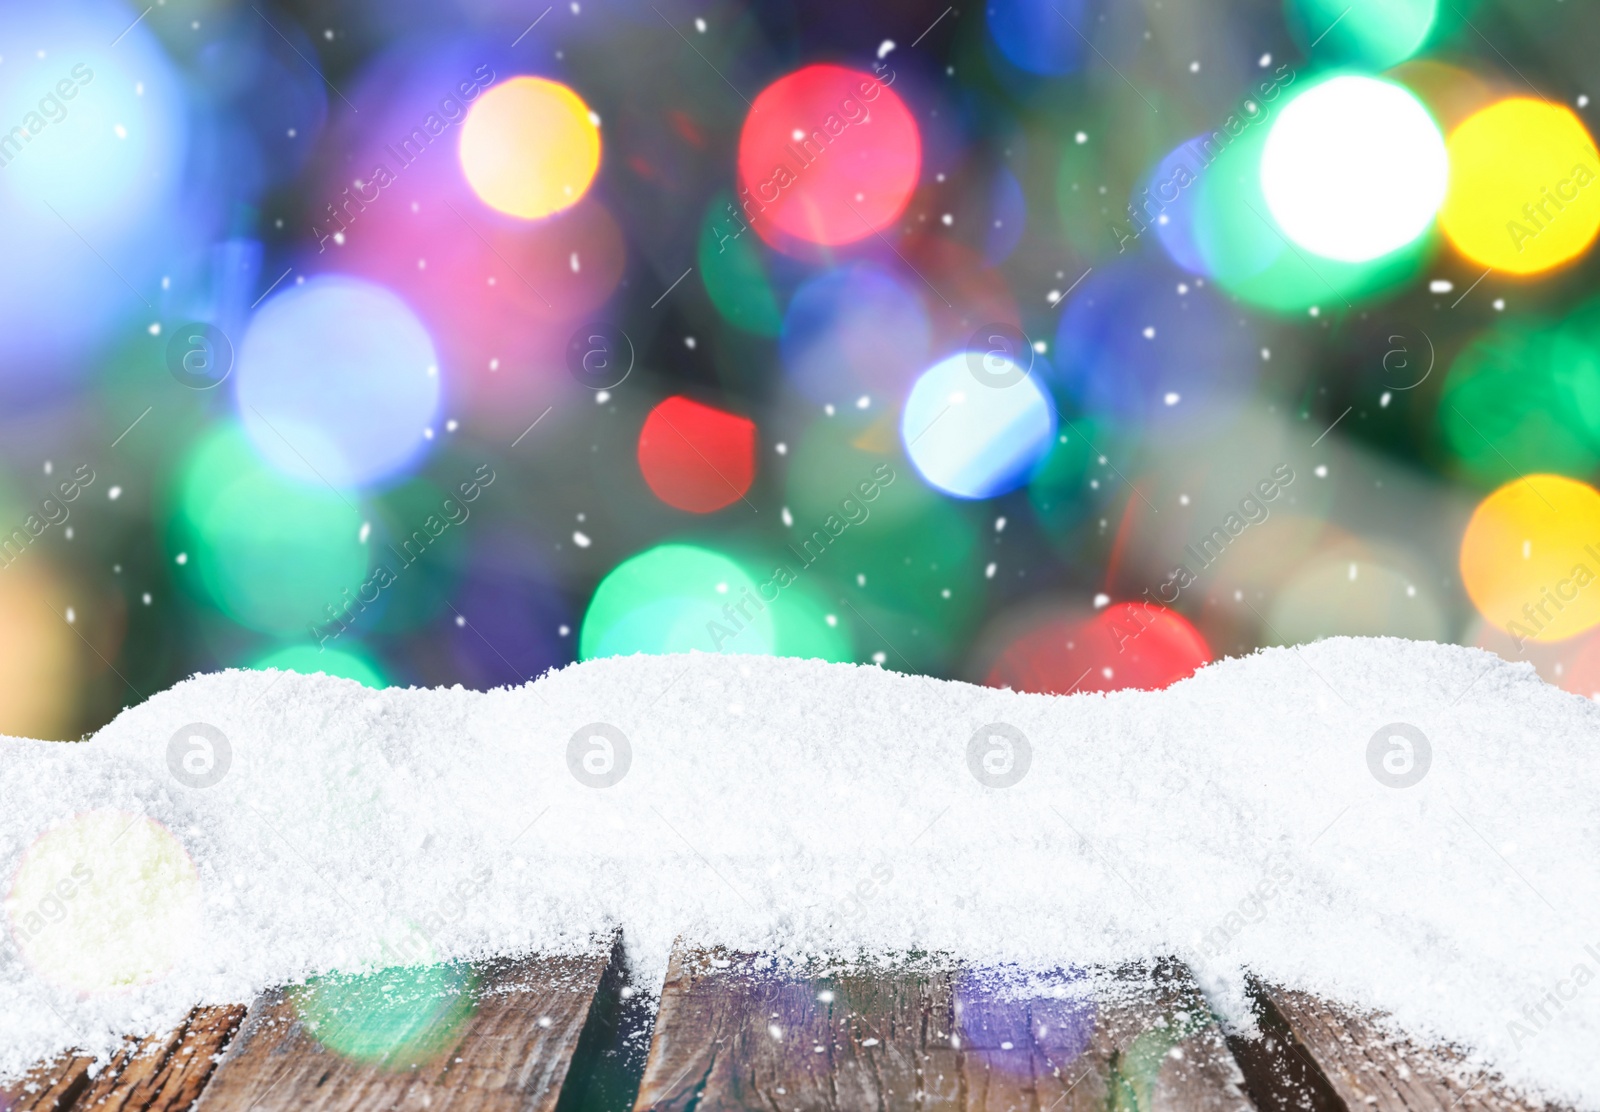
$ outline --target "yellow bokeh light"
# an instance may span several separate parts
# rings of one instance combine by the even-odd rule
[[[194,864],[178,839],[161,824],[142,815],[107,809],[85,813],[42,834],[27,851],[5,899],[6,916],[18,948],[38,974],[56,984],[84,993],[106,992],[150,983],[162,977],[198,945],[201,911],[199,878]]]
[[[1487,497],[1474,512],[1463,535],[1459,564],[1465,589],[1484,618],[1520,641],[1559,642],[1600,624],[1600,492],[1585,483],[1556,475],[1538,474],[1506,484]]]
[[[600,154],[599,129],[586,103],[564,84],[533,76],[517,76],[489,89],[471,108],[462,126],[459,148],[461,166],[470,186],[484,203],[501,212],[526,219],[538,219],[569,208],[583,197],[598,170]]]
[[[1582,122],[1567,108],[1525,97],[1500,101],[1468,117],[1449,137],[1450,187],[1439,221],[1445,234],[1460,252],[1478,263],[1505,272],[1527,275],[1547,270],[1584,252],[1600,230],[1600,154]]]

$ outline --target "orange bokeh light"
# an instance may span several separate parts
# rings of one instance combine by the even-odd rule
[[[1600,623],[1600,492],[1587,484],[1557,475],[1537,474],[1508,483],[1484,499],[1470,519],[1461,542],[1460,569],[1466,591],[1484,618],[1520,641],[1557,641],[1576,636]]]

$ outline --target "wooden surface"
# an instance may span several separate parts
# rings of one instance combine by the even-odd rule
[[[1376,1112],[1540,1112],[1545,1105],[1527,1102],[1505,1089],[1494,1076],[1465,1067],[1459,1054],[1447,1048],[1425,1046],[1393,1035],[1374,1017],[1365,1017],[1337,1007],[1309,994],[1262,984],[1257,989],[1300,1044],[1316,1062],[1331,1089],[1349,1109]]]
[[[395,971],[369,978],[330,979],[293,990],[270,992],[252,1005],[233,1044],[196,1107],[204,1112],[273,1112],[280,1109],[357,1110],[406,1109],[547,1112],[553,1111],[592,1001],[610,959],[610,949],[579,957],[536,957],[482,965]]]
[[[67,1054],[36,1066],[18,1083],[0,1088],[0,1110],[7,1112],[60,1112],[67,1109],[88,1084],[88,1071],[92,1065],[92,1059],[71,1054]]]
[[[969,1112],[1368,1112],[1552,1112],[1467,1067],[1459,1053],[1397,1037],[1383,1022],[1302,993],[1256,983],[1262,1034],[1225,1042],[1187,971],[1175,962],[1085,972],[1062,971],[1021,981],[925,961],[870,972],[818,965],[776,973],[771,962],[721,951],[674,951],[652,1033],[647,986],[631,986],[619,943],[605,953],[390,971],[370,978],[331,978],[266,994],[251,1007],[197,1008],[175,1032],[133,1042],[99,1071],[82,1055],[62,1055],[0,1093],[0,1112],[268,1112],[288,1108],[511,1112],[678,1112],[941,1109]]]
[[[167,1034],[133,1041],[98,1072],[91,1058],[69,1054],[34,1069],[20,1084],[0,1090],[0,1108],[10,1112],[62,1112],[68,1110],[183,1112],[192,1107],[216,1067],[216,1059],[228,1044],[245,1013],[243,1006],[195,1008],[178,1028]]]
[[[242,1006],[196,1008],[177,1030],[165,1036],[146,1038],[123,1052],[93,1078],[73,1108],[98,1112],[184,1112],[193,1106],[215,1071],[218,1060],[236,1033],[247,1010]]]
[[[700,1112],[759,1107],[766,1110],[940,1108],[1082,1112],[1118,1109],[1242,1112],[1251,1107],[1242,1090],[1242,1076],[1192,981],[1181,967],[1169,963],[1084,976],[1057,973],[1020,996],[973,971],[913,967],[870,975],[823,968],[779,977],[762,971],[748,954],[677,951],[671,963],[635,1111]]]

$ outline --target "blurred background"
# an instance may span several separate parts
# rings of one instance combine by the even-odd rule
[[[75,739],[186,675],[233,666],[323,671],[371,685],[503,686],[596,655],[690,651],[808,656],[1051,693],[1166,685],[1213,659],[1341,633],[1484,645],[1582,696],[1600,691],[1600,495],[1600,312],[1590,248],[1600,224],[1600,175],[1584,78],[1600,40],[1600,7],[1554,0],[995,0],[972,4],[588,0],[339,0],[333,3],[69,0],[0,7],[0,732]]]

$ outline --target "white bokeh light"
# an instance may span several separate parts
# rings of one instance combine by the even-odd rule
[[[1057,418],[1051,399],[1025,367],[1004,356],[964,352],[938,362],[917,378],[902,412],[901,431],[907,454],[924,479],[935,488],[962,499],[991,498],[1022,486],[1050,448],[1056,434]]]
[[[1261,165],[1261,186],[1272,215],[1295,244],[1319,255],[1346,262],[1365,262],[1404,247],[1428,229],[1445,197],[1449,170],[1445,143],[1433,118],[1410,92],[1391,82],[1363,76],[1340,76],[1309,89],[1284,107],[1267,138]]]

